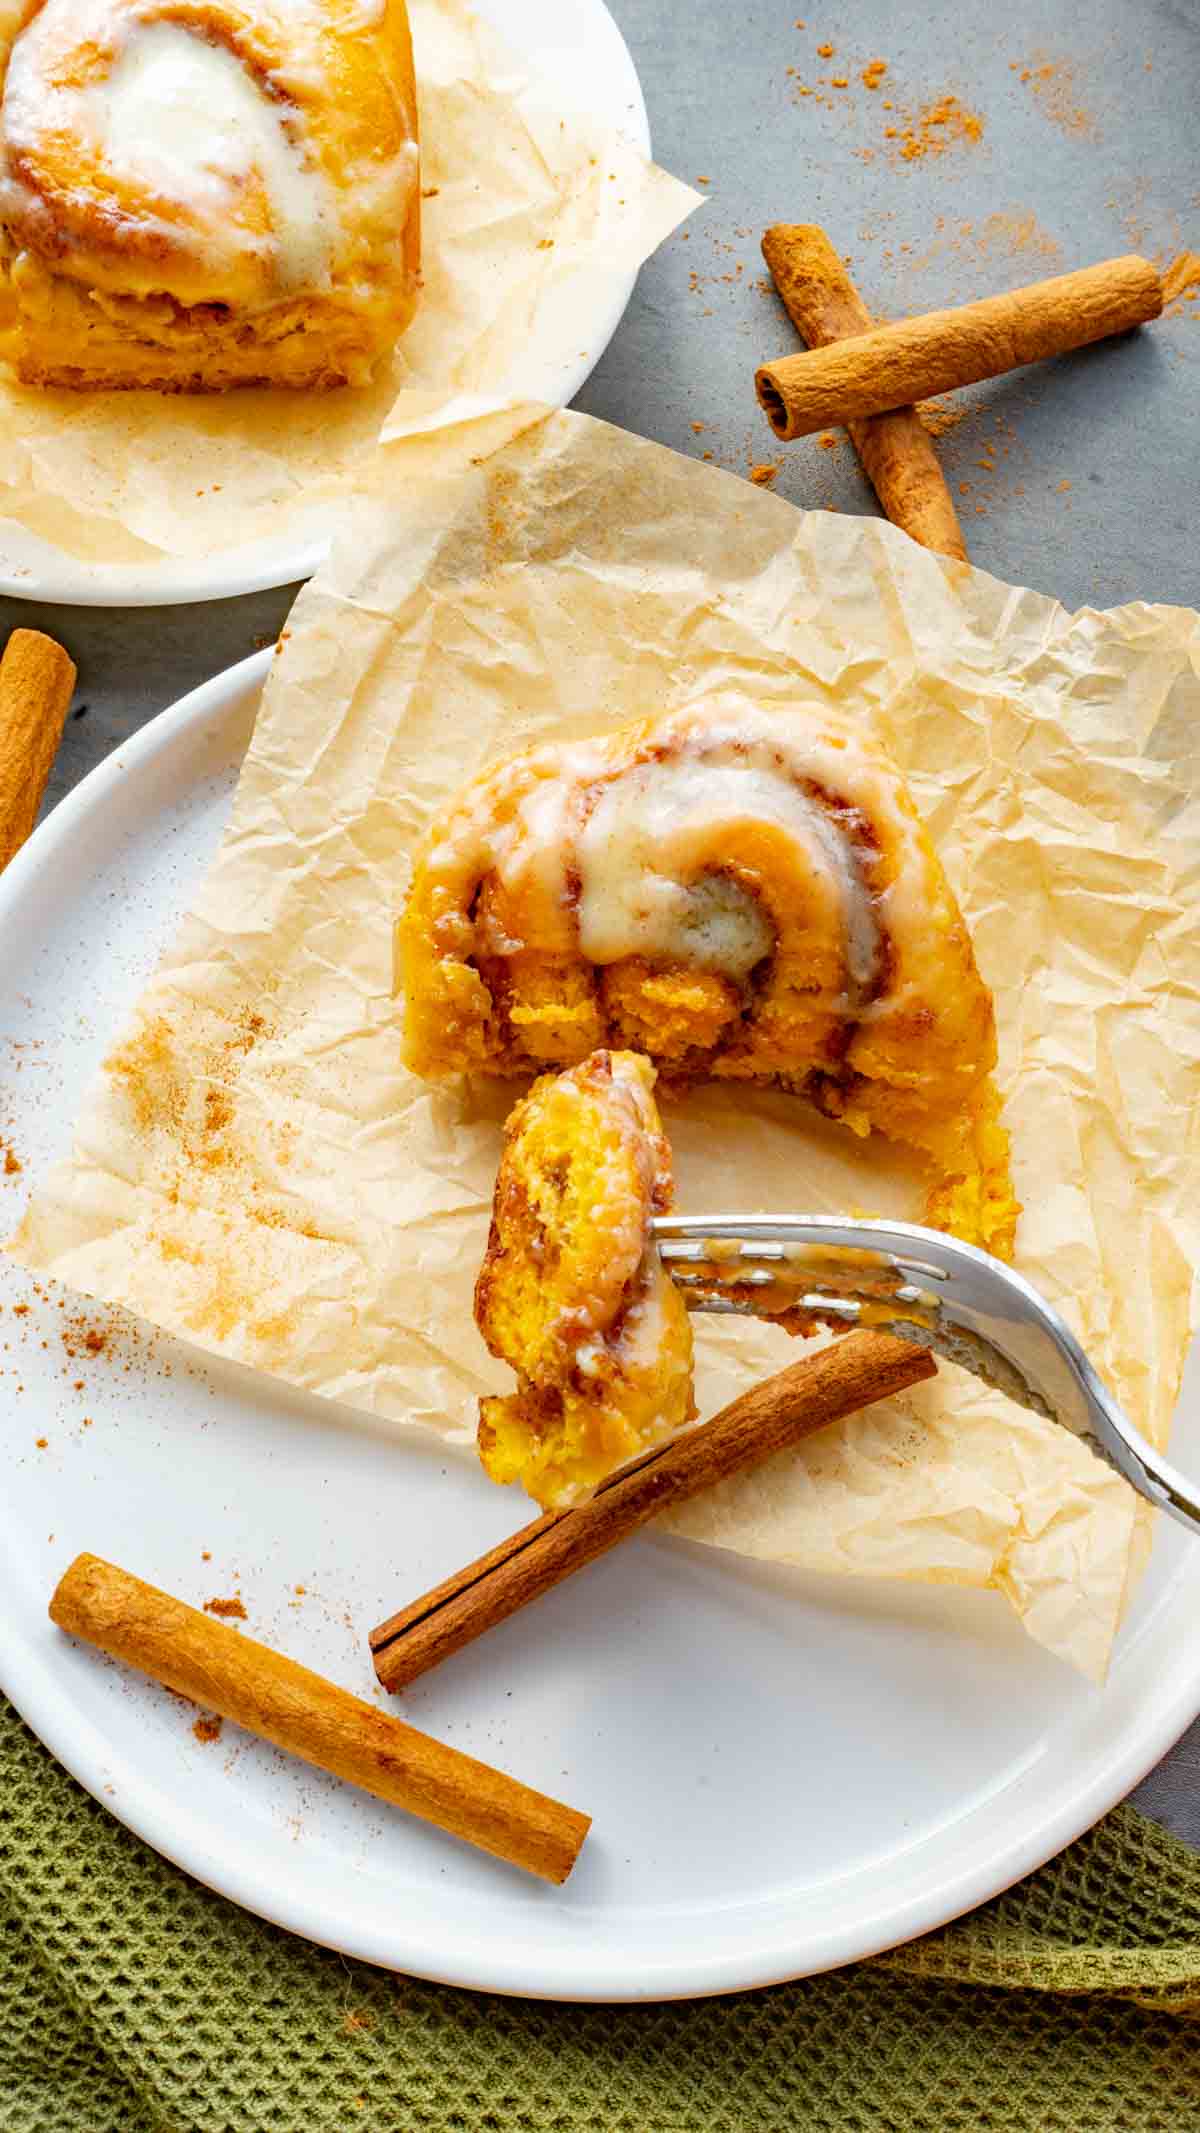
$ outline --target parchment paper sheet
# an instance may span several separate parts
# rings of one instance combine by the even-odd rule
[[[391,435],[362,476],[334,560],[301,595],[273,667],[223,851],[79,1124],[74,1158],[37,1195],[16,1244],[24,1262],[314,1391],[464,1438],[480,1391],[510,1382],[485,1353],[470,1318],[508,1087],[432,1092],[400,1067],[392,926],[419,830],[449,792],[486,762],[531,740],[579,734],[731,687],[780,706],[797,696],[847,707],[882,734],[904,767],[968,914],[984,975],[995,990],[1021,1218],[1018,1263],[1063,1309],[1137,1423],[1164,1440],[1189,1335],[1200,1204],[1196,1097],[1200,1031],[1200,617],[1150,605],[1070,616],[1048,599],[933,557],[882,523],[811,513],[588,418],[462,401]],[[675,1521],[692,1538],[821,1570],[1001,1587],[1035,1638],[1098,1679],[1149,1531],[1134,1495],[1067,1434],[946,1368],[935,1382],[698,1501]],[[861,1143],[781,1095],[713,1086],[668,1109],[681,1209],[919,1211],[917,1179],[882,1142]],[[700,1321],[698,1391],[702,1412],[797,1351],[776,1330]],[[400,1442],[384,1454],[402,1487]]]
[[[200,396],[135,393],[85,394],[24,388],[0,365],[0,565],[21,572],[60,553],[97,565],[137,565],[152,578],[155,564],[245,551],[248,568],[256,545],[299,547],[327,533],[332,498],[344,475],[370,451],[397,396],[406,391],[502,391],[507,398],[551,389],[540,381],[588,351],[578,320],[602,312],[606,282],[616,290],[701,197],[659,170],[605,126],[562,103],[463,0],[410,0],[422,131],[423,293],[416,321],[370,388],[320,394],[256,391]]]

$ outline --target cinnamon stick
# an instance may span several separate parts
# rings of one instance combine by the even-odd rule
[[[50,1615],[59,1627],[291,1753],[499,1857],[557,1884],[567,1879],[590,1825],[589,1818],[386,1714],[299,1664],[92,1554],[80,1554],[66,1571],[50,1601]]]
[[[63,647],[37,630],[17,629],[10,634],[0,666],[0,868],[1,872],[31,833],[60,739],[76,678],[76,667]]]
[[[967,553],[957,514],[931,439],[915,407],[907,406],[882,414],[852,419],[846,424],[857,455],[887,517],[920,544],[934,551],[966,562]],[[820,226],[775,224],[764,232],[762,253],[790,317],[811,349],[870,332],[874,323],[841,258]]]
[[[369,1637],[378,1679],[391,1691],[402,1688],[621,1542],[665,1509],[803,1439],[833,1421],[935,1375],[930,1353],[887,1334],[858,1331],[799,1361],[739,1397],[705,1425],[687,1433],[610,1478],[587,1504],[562,1512],[548,1512],[377,1627]]]
[[[757,395],[778,438],[788,440],[903,406],[1075,349],[1158,317],[1163,307],[1163,287],[1155,267],[1137,255],[1127,255],[956,308],[931,312],[768,363],[756,372]]]

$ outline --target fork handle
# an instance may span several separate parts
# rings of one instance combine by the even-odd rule
[[[1167,1513],[1195,1535],[1200,1537],[1200,1496],[1193,1485],[1130,1421],[1084,1357],[1082,1369],[1076,1361],[1075,1375],[1093,1426],[1083,1434],[1091,1450],[1150,1504]],[[1053,1411],[1021,1382],[1015,1369],[1010,1383],[995,1367],[1006,1360],[994,1350],[988,1363],[962,1352],[963,1329],[930,1328],[897,1317],[884,1322],[882,1330],[932,1349],[935,1354],[973,1370],[973,1374],[1037,1413],[1049,1414]]]
[[[1102,1387],[1088,1387],[1089,1404],[1101,1411],[1105,1427],[1091,1439],[1095,1449],[1137,1492],[1157,1508],[1164,1510],[1193,1534],[1200,1537],[1200,1498],[1193,1484],[1138,1431]]]

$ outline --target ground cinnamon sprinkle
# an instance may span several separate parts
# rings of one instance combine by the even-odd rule
[[[244,1008],[200,1050],[204,1092],[196,1106],[200,1080],[186,1068],[181,1055],[186,1049],[183,1029],[177,1033],[164,1015],[148,1018],[132,1037],[117,1047],[106,1062],[109,1073],[125,1092],[140,1128],[163,1128],[180,1143],[187,1159],[212,1162],[216,1154],[211,1144],[214,1137],[228,1127],[233,1114],[232,1094],[243,1062],[267,1031],[264,1017],[256,1011]]]
[[[1012,259],[1036,269],[1036,274],[1055,272],[1062,259],[1062,247],[1055,236],[1039,224],[1032,211],[1014,208],[996,211],[979,220],[940,215],[934,220],[932,241],[920,252],[901,246],[896,249],[905,254],[905,274],[919,276],[936,266],[944,283],[951,263],[962,268],[958,277],[965,294],[978,294],[978,265],[993,258]],[[890,264],[896,254],[885,246],[881,257]],[[1035,263],[1045,260],[1044,269]]]
[[[1064,131],[1079,136],[1095,135],[1097,130],[1094,115],[1076,100],[1075,69],[1071,62],[1063,58],[1054,58],[1039,52],[1028,62],[1010,62],[1010,69],[1031,92],[1044,116]]]
[[[248,1619],[247,1612],[240,1597],[214,1597],[204,1602],[204,1611],[223,1619],[231,1619],[244,1620]]]
[[[919,410],[924,425],[933,437],[939,437],[958,425],[971,411],[969,405],[937,401],[921,402]]]
[[[983,119],[963,105],[955,95],[948,94],[922,107],[903,127],[885,129],[887,134],[899,139],[899,158],[907,162],[944,155],[952,145],[964,142],[977,143],[983,138]]]
[[[80,1316],[71,1318],[61,1329],[61,1337],[64,1350],[69,1358],[76,1359],[80,1354],[93,1359],[103,1356],[108,1352],[111,1331]]]
[[[182,1009],[175,1017],[150,1016],[108,1058],[107,1070],[155,1147],[155,1180],[164,1206],[150,1234],[163,1262],[177,1269],[182,1319],[190,1332],[214,1333],[221,1340],[242,1323],[259,1345],[278,1344],[292,1323],[281,1314],[255,1320],[263,1290],[255,1274],[245,1226],[282,1231],[323,1244],[336,1241],[298,1213],[278,1174],[293,1153],[287,1128],[262,1121],[260,1103],[249,1104],[250,1130],[243,1123],[242,1085],[252,1054],[258,1087],[267,1079],[279,1087],[289,1071],[262,1051],[275,1034],[266,1014],[243,1006],[229,1017]],[[237,1220],[224,1212],[220,1186],[223,1180],[240,1202]],[[204,1230],[186,1220],[193,1208],[204,1210]]]
[[[223,1720],[218,1716],[196,1718],[191,1730],[197,1741],[207,1745],[220,1739],[223,1727]]]

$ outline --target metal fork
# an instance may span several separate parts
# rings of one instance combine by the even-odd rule
[[[984,1252],[937,1231],[907,1223],[828,1217],[659,1217],[652,1225],[664,1263],[693,1310],[772,1317],[789,1308],[832,1325],[870,1324],[935,1350],[1034,1411],[1069,1428],[1151,1503],[1200,1535],[1200,1499],[1187,1481],[1128,1420],[1060,1315],[1019,1273]]]

